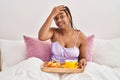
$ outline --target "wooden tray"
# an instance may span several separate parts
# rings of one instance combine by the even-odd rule
[[[41,68],[42,71],[47,72],[60,73],[80,73],[84,71],[82,68],[53,68],[46,66],[46,63],[44,63]]]

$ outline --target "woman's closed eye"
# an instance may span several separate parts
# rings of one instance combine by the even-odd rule
[[[55,17],[54,20],[57,21],[59,19],[63,19],[64,17],[64,15],[60,15],[59,17]]]
[[[61,15],[60,18],[63,19],[64,17],[64,15]]]
[[[57,21],[58,19],[59,18],[55,17],[54,20]]]

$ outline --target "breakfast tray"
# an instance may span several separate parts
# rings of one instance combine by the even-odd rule
[[[41,68],[41,70],[45,72],[58,73],[79,73],[83,72],[83,69],[79,68],[54,68],[46,66],[46,63],[44,63]]]

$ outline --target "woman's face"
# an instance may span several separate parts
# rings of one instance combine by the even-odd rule
[[[69,26],[70,22],[69,18],[65,12],[66,11],[61,11],[61,13],[60,11],[54,19],[56,24],[59,28],[63,28],[67,26]]]

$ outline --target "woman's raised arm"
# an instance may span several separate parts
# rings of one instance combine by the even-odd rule
[[[54,7],[51,13],[45,22],[42,26],[40,30],[39,31],[38,35],[38,39],[42,40],[46,40],[52,38],[53,36],[54,30],[52,29],[55,29],[50,27],[52,23],[52,22],[56,16],[59,12],[65,9],[64,6],[56,6],[58,7]]]
[[[53,16],[50,15],[42,26],[40,30],[39,29],[38,38],[40,40],[45,40],[49,39],[53,36],[53,32],[52,28],[50,28],[51,25],[53,20]]]

